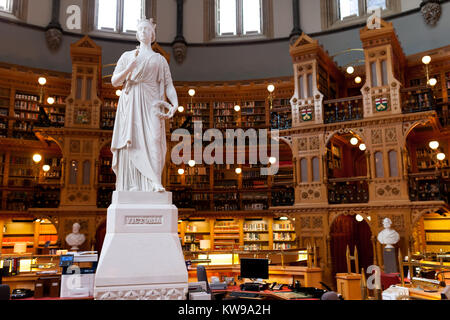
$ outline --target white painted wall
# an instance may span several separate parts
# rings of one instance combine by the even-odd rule
[[[157,42],[172,42],[176,35],[176,0],[157,0],[157,11],[156,15],[157,25]],[[186,15],[185,20],[185,27],[189,20]],[[194,0],[185,0],[185,5],[190,2]],[[202,1],[198,0],[196,1]]]
[[[203,0],[185,0],[184,5],[184,28],[183,32],[185,38],[188,43],[202,43],[204,40],[204,11]],[[173,41],[176,34],[176,5],[174,10],[175,16],[168,20],[172,20],[172,23],[175,28],[174,38],[173,36],[171,40],[163,42],[168,42]],[[165,2],[169,1],[176,2],[176,0],[158,0],[158,7],[161,2]]]
[[[320,0],[300,0],[300,15],[301,27],[304,32],[309,34],[322,31],[321,22],[321,7]]]
[[[284,38],[288,37],[291,32],[293,28],[292,0],[273,0],[273,8],[274,30],[274,38]]]

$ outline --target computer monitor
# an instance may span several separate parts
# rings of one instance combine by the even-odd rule
[[[256,279],[269,279],[269,259],[260,259],[240,258],[240,265],[241,269],[240,270],[241,278]]]
[[[69,267],[73,264],[74,260],[74,255],[61,255],[60,258],[60,262],[59,266],[62,267]]]

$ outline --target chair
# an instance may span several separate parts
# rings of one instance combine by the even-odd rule
[[[10,289],[9,285],[0,285],[0,301],[3,301],[10,300]]]
[[[200,265],[201,266],[197,266],[197,278],[198,282],[200,282],[202,281],[206,282],[207,289],[206,293],[211,293],[211,291],[208,280],[206,270],[204,266]]]
[[[392,285],[396,285],[401,283],[400,275],[397,273],[388,274],[383,272],[381,274],[381,280],[382,290],[387,290]]]

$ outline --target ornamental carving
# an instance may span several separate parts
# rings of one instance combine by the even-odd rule
[[[386,143],[397,142],[397,139],[396,128],[386,128],[385,131],[385,139]]]
[[[187,292],[187,290],[183,288],[177,288],[169,289],[163,288],[161,289],[133,290],[122,290],[100,291],[95,293],[95,299],[98,300],[185,300]]]
[[[298,147],[299,151],[306,151],[308,150],[307,139],[305,138],[298,138]]]
[[[81,147],[81,142],[78,140],[71,140],[70,145],[70,152],[73,153],[80,153]]]
[[[320,143],[319,142],[319,137],[310,137],[309,140],[310,150],[319,150]]]
[[[323,227],[323,218],[320,216],[313,216],[312,219],[312,228],[315,229],[322,229]]]
[[[442,11],[441,6],[439,2],[439,0],[426,0],[421,3],[421,11],[426,24],[433,26],[439,21]]]
[[[381,144],[383,143],[382,134],[382,130],[380,129],[372,129],[371,136],[372,144]]]
[[[401,188],[399,184],[395,184],[391,185],[392,184],[388,184],[386,185],[382,185],[376,186],[376,194],[381,197],[397,197],[401,194],[400,193]]]
[[[309,217],[301,217],[300,220],[300,228],[303,229],[310,229],[311,225],[311,218]]]

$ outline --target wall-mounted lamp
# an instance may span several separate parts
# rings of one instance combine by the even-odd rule
[[[362,82],[362,78],[358,76],[357,76],[354,81],[355,81],[356,84],[360,84]]]
[[[359,149],[362,151],[365,151],[367,148],[365,144],[363,143],[359,145]]]
[[[39,77],[38,79],[38,83],[42,86],[43,86],[47,83],[47,79],[44,77]]]
[[[44,88],[45,84],[47,83],[47,79],[44,77],[39,77],[38,80],[38,82],[40,86],[40,94],[39,103],[41,103],[43,102]]]
[[[55,102],[55,98],[53,97],[49,97],[47,98],[47,102],[49,105],[53,105]]]
[[[185,109],[184,108],[183,106],[179,106],[178,108],[178,112],[183,113]]]
[[[357,214],[355,218],[358,222],[362,222],[364,220],[363,215],[362,217],[359,213],[358,216]]]
[[[286,221],[290,219],[287,217],[283,217],[285,216],[281,217],[280,216],[279,220]]]
[[[120,97],[122,93],[122,90],[118,89],[120,90],[116,90],[116,94],[115,92],[116,96]]]
[[[429,147],[433,150],[437,150],[439,147],[439,142],[437,141],[430,141],[429,143]]]
[[[195,160],[190,160],[188,163],[190,167],[195,167],[196,164]]]
[[[240,175],[242,172],[242,168],[236,168],[235,171],[236,174]]]
[[[38,164],[40,161],[41,163],[42,158],[43,157],[39,154],[34,154],[32,158],[35,163]]]
[[[350,143],[354,146],[356,146],[359,142],[358,138],[354,137],[353,136],[350,140]]]
[[[429,64],[430,64],[432,60],[430,56],[427,55],[422,58],[422,62],[425,66],[427,81],[427,85],[434,87],[437,83],[437,79],[433,78],[430,78],[429,69]]]
[[[181,168],[179,170],[178,168],[178,173],[179,175],[183,175],[185,172],[185,170]]]
[[[353,66],[348,66],[346,70],[346,71],[348,74],[352,74],[356,71],[355,70]]]
[[[43,169],[43,171],[47,173],[48,172],[50,171],[51,167],[48,165],[44,165],[42,169]]]
[[[446,156],[444,153],[438,153],[437,156],[436,156],[439,161],[441,161],[445,160]]]
[[[235,105],[234,108],[235,111],[238,112],[242,109],[241,108],[239,105]]]
[[[269,93],[269,97],[268,97],[270,105],[270,108],[272,111],[273,107],[273,102],[274,96],[273,94],[275,90],[275,86],[273,84],[269,84],[267,88],[267,89]]]

